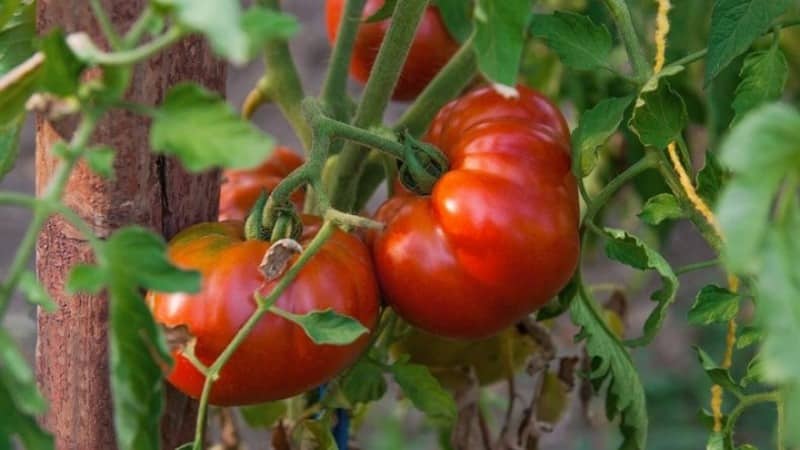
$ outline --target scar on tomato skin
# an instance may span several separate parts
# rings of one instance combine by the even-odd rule
[[[271,281],[281,276],[287,269],[292,257],[296,254],[302,253],[303,249],[301,245],[293,239],[285,238],[277,241],[270,246],[259,266],[260,270],[267,280]]]

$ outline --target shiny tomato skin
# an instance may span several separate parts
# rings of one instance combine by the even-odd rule
[[[203,277],[202,290],[197,294],[148,292],[147,301],[157,322],[169,328],[184,325],[196,339],[195,354],[205,365],[211,365],[255,309],[254,291],[265,297],[279,280],[266,281],[258,267],[269,247],[269,242],[244,239],[242,222],[231,221],[195,225],[178,234],[170,243],[169,258],[180,268],[199,270]],[[315,345],[298,325],[268,312],[225,365],[211,392],[210,403],[217,405],[240,405],[258,403],[291,397],[324,383],[355,361],[368,344],[369,336],[365,334],[351,344],[341,346]],[[358,238],[337,229],[333,235],[307,264],[275,304],[282,309],[297,314],[329,308],[356,319],[372,331],[376,325],[379,305],[378,290],[367,248]],[[205,377],[186,359],[181,349],[172,352],[176,362],[168,378],[169,382],[191,397],[199,398]],[[319,229],[319,220],[304,216],[305,228],[300,242],[304,247]]]
[[[458,49],[458,44],[449,34],[437,8],[430,5],[424,13],[414,38],[406,61],[392,96],[396,100],[410,100],[416,97],[447,62]],[[361,83],[366,83],[381,44],[390,24],[390,19],[374,23],[361,23],[357,36],[350,68],[350,75]],[[326,0],[326,16],[328,37],[331,44],[335,41],[344,6],[346,0]],[[371,16],[383,6],[385,0],[367,0],[364,9],[363,18]]]
[[[262,192],[271,192],[280,182],[284,178],[303,163],[303,158],[287,147],[279,146],[273,152],[261,165],[251,169],[227,170],[223,171],[223,180],[220,191],[219,214],[219,220],[245,220],[251,209]],[[299,210],[303,208],[304,194],[300,191],[296,191],[292,197],[292,201]]]
[[[433,121],[426,139],[445,152],[451,168],[437,181],[430,196],[415,196],[405,192],[390,199],[377,211],[377,219],[388,224],[385,229],[371,237],[375,267],[386,301],[409,323],[429,333],[451,338],[476,339],[498,333],[546,303],[567,283],[577,264],[579,248],[579,212],[576,182],[570,170],[569,135],[566,123],[557,108],[537,92],[518,85],[519,98],[504,98],[489,87],[480,88],[445,106]]]

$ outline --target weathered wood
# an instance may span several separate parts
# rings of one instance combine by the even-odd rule
[[[50,314],[40,313],[38,321],[37,374],[40,387],[51,405],[43,424],[55,434],[58,449],[90,450],[115,448],[109,379],[107,331],[108,308],[105,296],[65,295],[63,288],[68,271],[74,264],[92,260],[89,246],[76,230],[59,218],[53,218],[46,225],[38,241],[36,266],[39,276],[59,305],[58,313]],[[141,223],[170,237],[186,225],[215,218],[217,210],[219,177],[217,172],[189,176],[174,160],[148,152],[148,120],[127,112],[113,111],[99,124],[91,142],[112,146],[117,152],[115,164],[116,181],[108,182],[93,174],[82,164],[78,166],[69,183],[64,201],[91,224],[99,236],[107,236],[122,225]],[[207,44],[193,37],[140,65],[135,71],[127,99],[152,105],[159,103],[170,86],[182,80],[195,80],[221,93],[225,84],[225,66],[212,57]],[[38,0],[37,25],[41,33],[58,26],[68,31],[87,31],[103,48],[108,48],[92,15],[88,0]],[[196,411],[195,403],[170,388],[167,395],[167,411],[162,422],[163,448],[170,449],[191,439]],[[49,151],[53,143],[71,137],[76,123],[66,120],[55,124],[38,117],[36,147],[37,193],[41,193],[58,162]],[[117,29],[126,30],[147,2],[143,0],[103,0],[104,5]]]

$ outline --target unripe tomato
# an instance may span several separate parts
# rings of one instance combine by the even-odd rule
[[[510,377],[523,368],[529,359],[540,347],[530,335],[521,331],[516,327],[510,327],[491,337],[477,340],[454,340],[433,335],[415,328],[393,345],[392,352],[397,357],[404,354],[410,355],[410,362],[428,366],[433,375],[445,386],[452,389],[457,389],[468,385],[470,377],[468,370],[473,369],[478,381],[481,385],[487,385]]]
[[[386,228],[372,237],[373,256],[379,280],[387,301],[405,321],[430,333],[453,338],[476,339],[499,332],[545,304],[567,283],[577,264],[579,248],[579,214],[576,182],[570,170],[570,145],[568,128],[558,109],[539,93],[519,85],[519,98],[505,98],[489,87],[478,89],[445,106],[432,123],[426,139],[445,153],[451,167],[436,183],[430,196],[398,195],[387,201],[377,212],[377,219],[386,223]]]
[[[429,6],[424,13],[414,38],[407,58],[392,96],[396,100],[409,100],[415,98],[434,77],[458,49],[458,45],[448,32],[436,7]],[[363,84],[367,81],[382,42],[390,24],[390,19],[374,23],[361,23],[357,35],[350,67],[350,75]],[[331,44],[335,41],[344,6],[346,0],[326,0],[326,16],[328,37]],[[382,7],[385,0],[367,0],[363,12],[363,18],[370,17]]]
[[[280,182],[284,178],[303,163],[304,159],[285,146],[276,147],[267,160],[256,168],[240,170],[223,170],[223,180],[220,191],[219,214],[219,220],[245,220],[251,209],[262,192],[271,192]],[[304,198],[303,192],[297,190],[291,198],[297,209],[302,210]]]
[[[168,254],[173,263],[182,268],[198,270],[203,278],[201,291],[195,294],[148,292],[147,301],[157,322],[169,328],[184,326],[196,340],[194,351],[198,359],[207,365],[211,365],[255,310],[254,292],[266,297],[280,279],[268,281],[258,268],[271,243],[244,239],[242,222],[231,222],[197,224],[178,234],[170,243]],[[370,340],[365,334],[351,344],[340,346],[313,344],[299,325],[267,312],[224,367],[210,394],[210,403],[218,405],[239,405],[264,402],[291,397],[326,382],[357,359]],[[337,229],[321,249],[302,269],[297,277],[278,299],[275,305],[294,314],[329,309],[356,319],[372,332],[376,324],[379,306],[378,291],[368,251],[358,238]],[[205,378],[185,357],[182,348],[173,351],[175,365],[167,379],[190,397],[199,398]],[[305,247],[319,229],[319,220],[305,215],[303,235],[299,242]]]

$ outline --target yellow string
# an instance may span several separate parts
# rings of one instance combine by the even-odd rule
[[[722,237],[721,229],[713,213],[704,200],[698,195],[686,170],[683,166],[677,153],[676,144],[673,142],[668,145],[668,155],[680,182],[681,186],[689,200],[697,211],[703,216],[718,236]],[[655,73],[660,72],[664,65],[665,61],[666,41],[670,26],[668,15],[671,5],[669,0],[657,0],[658,4],[655,35],[656,56],[653,68]],[[711,399],[710,403],[714,421],[714,432],[722,432],[722,409],[723,391],[721,386],[714,384],[711,389]],[[733,351],[735,345],[737,324],[734,317],[728,323],[725,352],[721,368],[729,369],[732,363]],[[728,281],[729,289],[733,292],[738,292],[739,280],[734,276],[729,274]]]

